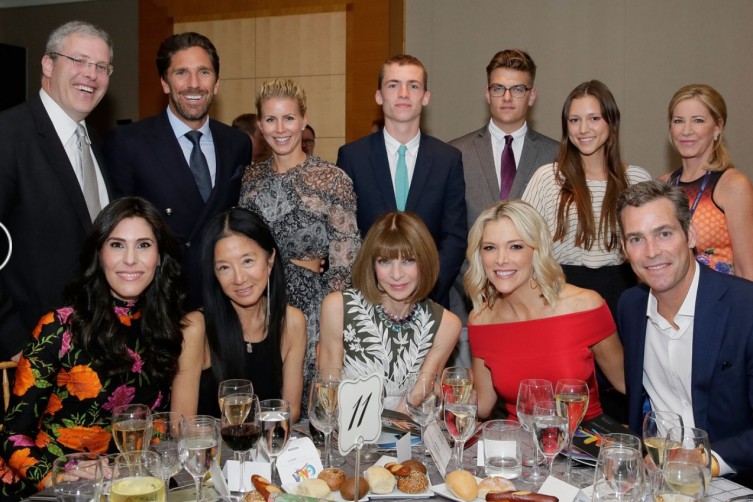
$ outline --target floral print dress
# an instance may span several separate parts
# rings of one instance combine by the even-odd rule
[[[69,323],[73,308],[63,308],[47,314],[41,319],[23,353],[17,369],[10,402],[0,437],[0,500],[19,500],[40,490],[51,470],[53,461],[64,454],[82,451],[101,453],[117,453],[110,431],[111,412],[115,406],[133,403],[143,403],[158,411],[166,410],[169,389],[155,387],[146,373],[142,373],[142,356],[149,348],[141,336],[140,321],[141,313],[137,303],[113,300],[113,308],[127,336],[127,349],[134,362],[129,372],[108,376],[106,369],[92,366],[91,357],[73,342]]]

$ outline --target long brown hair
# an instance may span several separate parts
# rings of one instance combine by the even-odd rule
[[[564,239],[568,232],[568,224],[567,215],[571,205],[575,204],[578,220],[578,226],[575,238],[575,246],[590,250],[598,238],[602,238],[605,249],[611,251],[619,246],[617,227],[616,205],[619,195],[628,185],[627,175],[620,156],[619,139],[620,112],[612,94],[605,84],[597,80],[592,80],[578,85],[568,96],[563,106],[561,119],[562,127],[562,141],[557,160],[557,180],[561,187],[561,191],[554,236],[555,241]],[[607,187],[601,209],[601,216],[598,229],[595,224],[590,191],[587,185],[581,154],[575,145],[570,142],[568,131],[568,118],[571,103],[574,99],[592,95],[600,104],[602,117],[609,126],[609,136],[604,146],[604,152],[607,181]]]

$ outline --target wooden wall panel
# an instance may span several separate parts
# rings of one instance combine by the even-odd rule
[[[207,36],[216,47],[220,56],[220,79],[253,78],[256,74],[256,53],[255,49],[256,33],[256,19],[251,19],[239,19],[189,22],[185,23],[176,23],[174,27],[174,33],[193,31]]]

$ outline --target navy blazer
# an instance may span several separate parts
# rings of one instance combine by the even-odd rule
[[[420,216],[428,228],[438,248],[440,259],[440,269],[439,278],[431,297],[446,307],[449,307],[449,290],[464,260],[467,240],[467,215],[462,159],[460,151],[435,138],[422,133],[415,167],[410,186],[405,210],[413,212]],[[373,223],[380,215],[397,209],[383,132],[379,131],[339,148],[337,163],[352,179],[357,199],[357,222],[363,238]]]
[[[739,471],[753,468],[753,311],[750,304],[753,299],[753,282],[717,272],[699,264],[700,273],[694,321],[691,389],[695,426],[708,432],[712,448],[731,466]],[[643,402],[646,396],[643,387],[643,367],[646,326],[648,321],[646,314],[649,290],[644,284],[625,291],[620,298],[617,319],[618,329],[624,345],[625,375],[629,405],[629,424],[634,431],[641,432]]]
[[[23,348],[32,330],[43,314],[52,309],[62,307],[62,293],[66,284],[78,271],[80,246],[92,224],[84,197],[72,165],[37,92],[27,102],[0,113],[0,221],[11,234],[13,250],[10,260],[0,272],[0,360],[7,360]],[[90,130],[91,145],[108,189],[110,185],[102,154]]]
[[[137,195],[146,199],[155,205],[173,232],[183,250],[183,270],[188,288],[187,308],[192,309],[201,305],[201,288],[200,239],[203,228],[211,218],[238,203],[243,170],[250,157],[251,141],[245,133],[210,119],[210,127],[215,145],[216,165],[215,184],[208,200],[204,202],[165,111],[161,114],[129,125],[118,127],[109,135],[105,144],[105,154],[115,196]]]

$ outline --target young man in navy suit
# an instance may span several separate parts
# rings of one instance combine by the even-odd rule
[[[423,64],[414,56],[400,55],[387,60],[380,69],[375,99],[383,109],[385,124],[383,129],[340,148],[337,163],[352,179],[357,198],[357,221],[361,233],[364,237],[374,221],[383,213],[396,210],[412,211],[420,216],[430,231],[439,251],[440,261],[440,275],[431,297],[445,307],[449,307],[449,291],[464,259],[467,235],[465,188],[461,155],[458,150],[420,131],[420,120],[423,107],[429,104],[430,96],[427,86],[427,73]]]
[[[188,290],[186,309],[193,309],[201,306],[201,276],[199,244],[203,227],[213,216],[237,204],[243,170],[251,155],[251,140],[245,133],[209,118],[209,111],[214,97],[219,91],[219,57],[212,41],[200,34],[189,32],[174,35],[163,41],[158,50],[156,62],[162,88],[170,100],[164,113],[117,129],[107,138],[105,150],[115,195],[138,195],[148,200],[156,206],[182,246],[183,252],[183,272]],[[203,159],[198,168],[192,158],[198,157]],[[201,133],[196,141],[191,139],[195,132]]]
[[[623,340],[630,427],[640,434],[644,410],[673,411],[682,415],[684,426],[693,426],[707,431],[713,452],[712,469],[714,475],[737,474],[736,480],[749,484],[753,463],[753,315],[750,303],[753,296],[753,282],[717,272],[696,262],[693,251],[696,243],[696,231],[691,222],[688,199],[682,190],[659,181],[648,181],[631,186],[622,193],[618,201],[618,215],[623,237],[623,247],[634,271],[643,284],[628,290],[621,296],[618,309],[618,330]]]

